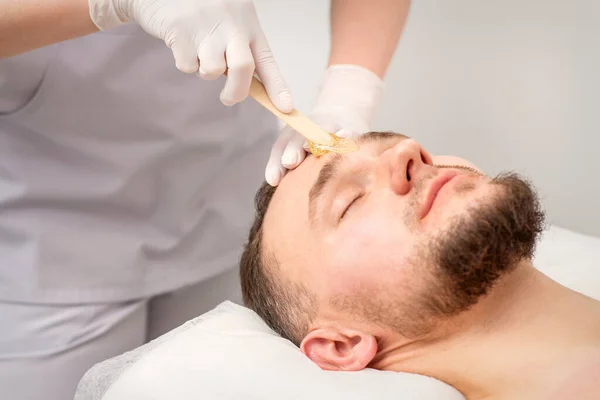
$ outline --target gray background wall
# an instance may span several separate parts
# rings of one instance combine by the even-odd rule
[[[470,0],[414,0],[404,33],[386,78],[387,88],[373,125],[374,129],[399,131],[414,137],[433,153],[455,154],[471,160],[490,174],[510,169],[525,174],[538,188],[548,212],[549,222],[585,233],[600,236],[600,185],[598,159],[600,140],[600,3],[594,0],[514,0],[492,1]],[[259,17],[295,98],[297,109],[309,113],[329,51],[329,0],[256,0]]]

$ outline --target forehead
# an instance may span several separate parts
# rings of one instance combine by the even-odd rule
[[[310,155],[295,169],[288,172],[281,181],[273,195],[263,222],[263,242],[266,250],[277,253],[279,258],[281,247],[293,247],[298,248],[307,241],[306,235],[308,230],[308,194],[311,187],[317,178],[322,167],[331,156],[329,154],[321,157],[317,157]],[[295,240],[297,246],[291,246]]]

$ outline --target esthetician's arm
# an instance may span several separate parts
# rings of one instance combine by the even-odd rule
[[[352,136],[369,131],[372,117],[379,102],[384,85],[383,78],[397,46],[407,18],[410,0],[332,0],[330,12],[331,42],[329,62],[319,86],[320,88],[316,102],[310,115],[311,119],[327,131],[341,135],[343,131]],[[277,186],[287,170],[296,168],[305,158],[305,139],[290,128],[284,128],[272,149],[265,171],[265,180],[273,186]]]
[[[361,66],[371,71],[382,79],[394,53],[405,25],[411,0],[331,0],[331,47],[329,65],[340,64],[352,64]]]
[[[0,58],[12,56],[37,48],[92,33],[99,30],[91,19],[87,0],[0,0]]]
[[[229,106],[243,101],[249,94],[250,83],[255,71],[262,81],[274,105],[282,112],[289,112],[294,109],[291,94],[279,70],[267,40],[258,20],[253,0],[208,1],[204,0],[0,0],[0,57],[8,57],[54,43],[86,35],[98,30],[109,30],[134,20],[149,34],[164,41],[172,51],[177,69],[187,73],[198,73],[201,78],[211,80],[219,78],[228,70],[227,78],[220,97],[222,103]]]

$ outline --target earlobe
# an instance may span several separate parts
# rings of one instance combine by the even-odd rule
[[[310,332],[303,340],[300,347],[302,352],[309,358],[324,370],[345,371],[357,371],[366,368],[377,352],[377,340],[371,335],[356,331],[350,330],[340,331],[329,328],[322,328]]]

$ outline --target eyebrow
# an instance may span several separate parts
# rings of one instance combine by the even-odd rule
[[[328,184],[336,174],[343,159],[346,158],[346,154],[341,154],[335,153],[325,164],[321,169],[317,179],[312,186],[309,192],[309,218],[312,222],[315,216],[317,203]]]
[[[338,172],[343,161],[347,158],[348,154],[344,154],[334,153],[321,169],[317,178],[310,190],[308,195],[309,207],[309,220],[312,221],[315,219],[318,203],[324,192],[327,186],[331,183]],[[388,132],[370,132],[356,139],[357,144],[363,144],[395,138],[400,139],[397,141],[403,140],[408,138],[408,136],[398,133]]]

